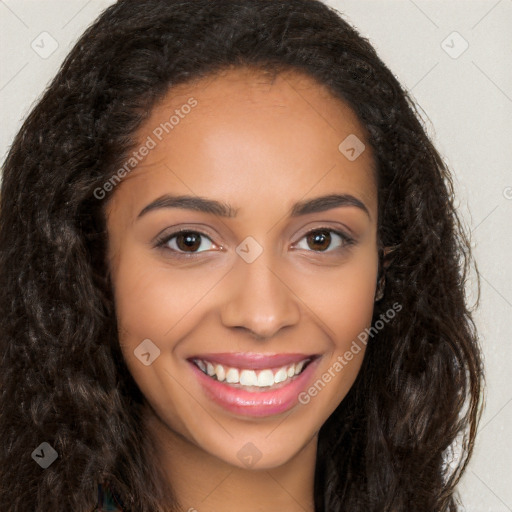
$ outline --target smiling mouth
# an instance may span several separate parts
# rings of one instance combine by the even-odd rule
[[[287,385],[304,371],[309,364],[317,357],[309,356],[297,362],[271,368],[262,368],[258,370],[247,368],[230,366],[205,359],[193,358],[190,361],[206,375],[214,380],[228,385],[233,388],[244,389],[248,391],[262,391],[279,388]]]

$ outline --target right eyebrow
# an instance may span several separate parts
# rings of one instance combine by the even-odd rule
[[[185,195],[177,196],[167,194],[158,198],[146,206],[142,210],[138,215],[139,218],[151,211],[163,208],[179,208],[193,210],[216,215],[227,218],[234,218],[238,213],[239,209],[235,208],[228,204],[215,200],[202,197]],[[335,208],[345,206],[353,206],[362,210],[371,218],[369,210],[361,200],[350,194],[332,194],[294,203],[289,213],[289,217],[293,217],[326,211]]]

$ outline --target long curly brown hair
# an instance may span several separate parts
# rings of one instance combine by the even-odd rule
[[[457,509],[456,486],[471,455],[481,410],[484,379],[478,337],[472,314],[464,288],[472,268],[479,280],[468,237],[454,207],[454,189],[448,168],[428,137],[413,101],[365,38],[361,37],[335,10],[315,0],[122,0],[105,10],[79,40],[15,138],[3,167],[0,214],[0,510],[13,512],[88,511],[94,509],[98,482],[109,482],[120,493],[127,511],[152,512],[174,509],[171,492],[155,462],[154,447],[144,427],[141,410],[144,398],[125,365],[119,346],[114,304],[106,260],[105,204],[109,196],[100,201],[94,195],[137,144],[135,134],[154,106],[174,85],[201,78],[232,66],[250,66],[275,73],[289,69],[307,73],[353,109],[366,131],[376,160],[379,210],[378,233],[380,247],[394,248],[386,257],[381,251],[380,268],[386,280],[384,297],[375,305],[374,320],[398,301],[404,310],[368,341],[363,365],[351,390],[320,430],[315,478],[315,506],[317,511],[453,512]],[[58,458],[44,470],[31,455],[45,441],[57,452]],[[458,439],[461,454],[449,465],[447,454]]]

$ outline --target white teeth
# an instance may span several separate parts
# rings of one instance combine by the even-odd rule
[[[256,376],[256,372],[252,370],[242,370],[241,374],[240,375],[240,384],[245,386],[249,386],[258,385],[258,377]]]
[[[303,360],[295,365],[295,375],[299,374],[302,370],[305,363]]]
[[[194,361],[199,368],[206,374],[216,379],[221,382],[225,381],[230,384],[238,384],[249,387],[255,386],[260,387],[270,387],[274,385],[285,381],[301,373],[309,359],[304,360],[298,363],[279,368],[275,373],[270,369],[264,369],[257,372],[253,370],[245,369],[240,369],[229,367],[225,367],[220,364],[212,364],[211,362],[196,359]]]
[[[258,376],[258,386],[262,387],[267,386],[271,386],[275,383],[274,380],[274,376],[272,370],[268,369],[268,370],[261,370]]]
[[[280,368],[276,374],[275,373],[274,380],[276,384],[284,381],[287,379],[287,372],[286,367],[282,367],[284,368]]]
[[[224,381],[226,377],[225,371],[223,366],[219,364],[217,364],[215,368],[215,373],[219,381]]]
[[[229,368],[227,372],[226,373],[226,382],[231,383],[238,383],[239,381],[239,373],[237,369],[233,368]]]

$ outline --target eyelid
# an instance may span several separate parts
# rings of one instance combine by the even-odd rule
[[[188,252],[180,252],[165,246],[172,239],[181,233],[186,232],[191,232],[197,234],[210,240],[212,244],[223,250],[223,246],[214,242],[211,235],[201,229],[188,227],[183,227],[166,234],[157,236],[153,244],[154,248],[160,248],[169,250],[179,257],[193,257],[196,255],[212,251]],[[342,245],[334,249],[323,251],[316,251],[312,250],[306,251],[315,254],[324,254],[335,253],[353,245],[358,242],[352,235],[348,233],[349,230],[344,231],[339,228],[335,228],[331,226],[322,225],[308,229],[302,233],[292,245],[292,248],[301,241],[305,237],[313,233],[323,231],[335,233],[342,239]]]
[[[292,245],[292,247],[296,245],[307,236],[313,233],[320,232],[328,232],[333,233],[337,235],[341,238],[342,242],[341,246],[334,249],[327,250],[323,251],[315,251],[313,250],[305,251],[314,254],[323,254],[336,253],[349,247],[357,243],[357,240],[353,236],[346,232],[340,229],[329,226],[319,226],[317,227],[311,228],[304,232]]]
[[[297,238],[297,242],[296,243],[306,236],[312,233],[320,231],[325,231],[332,232],[337,234],[341,237],[345,239],[355,241],[356,239],[353,233],[348,227],[344,229],[338,226],[334,226],[326,224],[321,224],[311,227],[305,228]]]
[[[181,233],[194,233],[199,235],[210,240],[212,244],[223,250],[223,246],[218,244],[214,242],[211,235],[201,229],[188,227],[183,227],[169,233],[165,233],[166,229],[162,234],[157,235],[153,243],[153,247],[156,248],[166,249],[180,256],[190,257],[196,254],[200,254],[204,252],[208,252],[210,251],[190,252],[191,253],[177,251],[168,247],[164,247],[169,243],[169,241]]]

